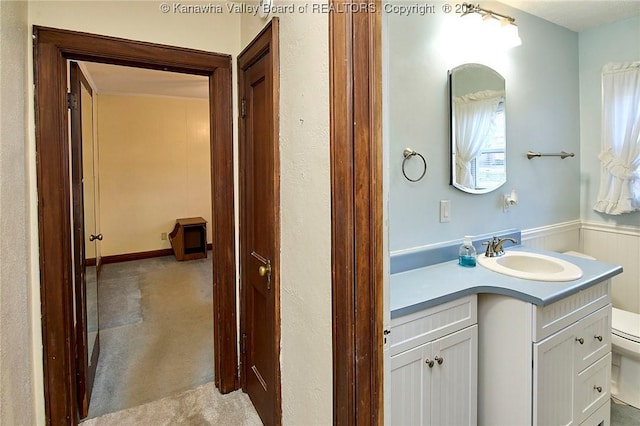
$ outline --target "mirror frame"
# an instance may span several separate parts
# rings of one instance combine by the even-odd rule
[[[476,63],[466,63],[457,66],[448,71],[449,116],[449,130],[450,134],[449,141],[450,185],[464,192],[471,194],[483,194],[495,191],[501,187],[506,183],[507,179],[506,173],[507,169],[506,159],[507,151],[506,128],[506,79],[499,73],[493,69],[485,65]],[[505,147],[504,152],[505,158],[504,162],[505,178],[500,184],[488,188],[476,189],[464,186],[456,182],[455,147],[455,136],[454,99],[454,73],[462,69],[470,67],[477,67],[493,74],[502,80],[503,84],[503,89],[505,93],[503,99],[505,118]]]

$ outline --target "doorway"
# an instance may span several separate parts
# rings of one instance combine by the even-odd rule
[[[40,272],[45,383],[45,408],[50,424],[77,424],[79,412],[76,383],[77,367],[75,356],[73,270],[71,215],[70,147],[67,130],[66,92],[67,88],[67,60],[98,62],[207,76],[209,80],[210,140],[212,174],[211,178],[212,198],[215,202],[212,222],[213,238],[213,304],[215,356],[214,365],[216,386],[223,394],[238,388],[235,280],[235,230],[234,226],[231,76],[231,57],[224,55],[49,28],[34,27],[34,54],[36,94],[36,142],[38,173],[38,203],[40,254]]]
[[[181,261],[185,256],[174,256],[171,247],[177,243],[168,232],[173,229],[177,218],[199,215],[206,225],[195,227],[197,243],[211,243],[211,210],[208,77],[89,62],[78,62],[79,67],[93,89],[93,98],[80,98],[72,107],[82,111],[82,125],[91,124],[93,99],[96,128],[95,157],[73,175],[81,175],[84,189],[85,241],[87,263],[100,263],[99,275],[86,273],[86,285],[76,278],[76,295],[86,294],[87,305],[99,307],[85,312],[99,313],[100,355],[97,362],[90,362],[95,372],[95,381],[87,377],[87,389],[78,388],[81,412],[80,417],[93,418],[165,398],[214,381],[212,270],[211,258],[201,251],[189,255],[190,261]],[[72,142],[72,147],[82,146],[83,157],[92,157],[90,132],[82,132],[82,144]],[[94,175],[99,188],[89,192]],[[78,261],[80,256],[74,256],[76,271],[82,271]],[[76,316],[81,320],[84,309],[76,309]],[[78,244],[74,241],[74,251],[83,254]],[[96,215],[91,210],[99,210],[96,221],[89,220]],[[103,209],[91,209],[93,201]],[[91,359],[90,351],[79,358]],[[80,381],[86,375],[79,369]],[[94,234],[101,239],[92,240]],[[97,287],[99,292],[88,290]],[[96,262],[96,250],[100,261]]]

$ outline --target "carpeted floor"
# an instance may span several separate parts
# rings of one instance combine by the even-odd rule
[[[90,406],[88,419],[137,406],[195,388],[213,381],[212,279],[211,258],[178,263],[173,256],[166,257],[104,265],[101,271],[99,285],[100,343],[101,349]]]
[[[223,425],[245,426],[262,425],[261,421],[246,395],[239,390],[223,396],[217,390],[213,384],[209,383],[177,395],[125,410],[89,420],[81,424],[85,426],[134,426],[147,425],[160,426],[179,425],[190,426]]]

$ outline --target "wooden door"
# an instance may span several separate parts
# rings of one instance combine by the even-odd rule
[[[239,142],[240,157],[241,237],[240,259],[241,287],[241,382],[244,391],[248,393],[264,425],[281,424],[280,391],[280,371],[279,264],[279,191],[278,82],[278,22],[275,18],[238,57],[240,106],[241,112]]]
[[[74,323],[76,378],[79,415],[81,419],[87,416],[97,361],[99,354],[99,336],[97,302],[97,269],[92,267],[93,272],[89,274],[92,285],[87,286],[87,250],[92,249],[89,245],[103,236],[96,236],[87,231],[85,224],[95,223],[95,214],[93,210],[93,200],[87,200],[85,194],[93,194],[93,170],[85,170],[87,165],[93,164],[93,142],[86,140],[92,132],[92,117],[86,103],[91,102],[92,90],[76,62],[70,62],[70,89],[69,104],[71,128],[72,178],[72,232],[74,260],[73,264],[74,274]],[[85,221],[86,201],[90,201],[91,208],[86,211],[88,216]],[[87,241],[84,239],[91,234]]]

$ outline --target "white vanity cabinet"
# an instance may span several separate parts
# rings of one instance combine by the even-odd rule
[[[611,360],[611,322],[610,281],[607,280],[544,307],[538,306],[512,298],[496,295],[481,295],[478,302],[480,330],[479,361],[479,424],[486,425],[500,424],[521,425],[609,425],[609,384]]]
[[[473,425],[477,423],[477,297],[472,295],[401,317],[392,319],[390,336],[391,364],[391,425]]]

